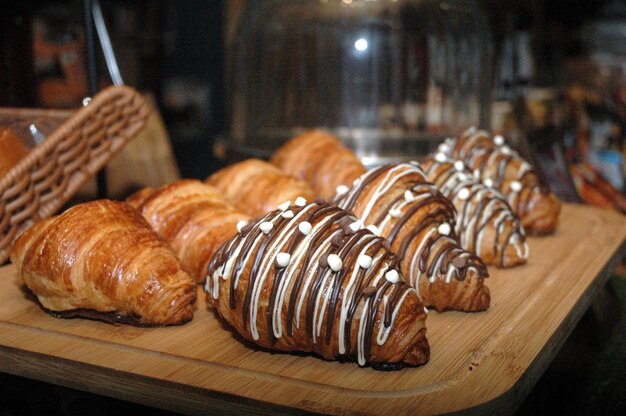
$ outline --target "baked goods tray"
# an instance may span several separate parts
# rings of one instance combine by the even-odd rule
[[[128,142],[143,128],[150,110],[138,91],[126,86],[112,86],[103,90],[94,97],[89,104],[74,112],[64,111],[28,109],[1,109],[2,121],[10,127],[22,129],[29,119],[42,131],[52,130],[44,141],[32,149],[27,156],[0,178],[0,265],[7,260],[11,245],[17,236],[36,221],[48,217],[56,212]]]
[[[430,362],[422,367],[383,373],[351,363],[328,362],[311,356],[266,352],[246,346],[208,310],[202,294],[194,319],[184,326],[148,329],[83,320],[66,320],[54,318],[41,311],[23,292],[13,265],[0,269],[0,371],[180,412],[238,414],[247,411],[257,414],[307,412],[350,415],[469,413],[512,413],[535,383],[589,305],[597,289],[605,283],[614,261],[624,254],[623,245],[626,235],[626,218],[613,212],[591,207],[565,204],[558,230],[554,236],[530,239],[531,258],[527,266],[506,270],[492,269],[488,282],[492,293],[492,307],[485,313],[430,312],[427,324],[432,353]]]

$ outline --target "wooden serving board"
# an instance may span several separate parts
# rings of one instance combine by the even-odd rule
[[[176,411],[191,413],[215,411],[231,414],[253,409],[254,413],[291,413],[304,411],[347,415],[356,414],[430,414],[463,411],[474,413],[506,413],[514,411],[532,387],[588,306],[597,288],[605,282],[611,262],[624,253],[623,244],[626,234],[626,219],[615,213],[595,208],[565,204],[556,235],[530,239],[531,256],[528,265],[508,270],[491,269],[488,284],[492,292],[492,307],[485,313],[431,312],[427,320],[428,335],[432,353],[430,362],[423,367],[391,372],[380,372],[351,363],[328,362],[312,356],[294,355],[256,350],[245,345],[208,310],[202,294],[194,320],[181,327],[147,329],[78,319],[70,320],[56,319],[43,312],[23,292],[13,265],[0,269],[0,371],[6,372]]]

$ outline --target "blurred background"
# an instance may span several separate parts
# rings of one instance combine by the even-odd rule
[[[584,1],[558,0],[397,1],[321,0],[311,1],[191,0],[102,0],[100,4],[123,81],[142,92],[154,109],[147,131],[106,167],[106,176],[88,185],[76,198],[86,199],[102,193],[102,180],[106,196],[123,197],[141,186],[158,186],[180,177],[203,179],[231,160],[252,156],[267,157],[278,144],[305,128],[324,127],[336,133],[370,165],[404,157],[415,159],[427,153],[442,139],[474,124],[505,135],[522,153],[536,163],[546,183],[565,201],[583,202],[626,213],[624,190],[626,137],[626,1],[612,0]],[[93,92],[112,83],[99,40],[89,32],[84,0],[50,0],[3,3],[0,9],[0,125],[10,126],[14,121],[3,119],[3,109],[23,108],[74,110]],[[522,407],[520,414],[618,414],[626,408],[626,339],[626,274],[620,267]],[[4,375],[0,379],[9,389],[0,403],[0,414],[22,414],[40,408],[51,414],[79,414],[94,401],[102,401],[101,415],[131,409],[134,405]],[[31,389],[48,394],[47,398],[27,403],[14,400]]]

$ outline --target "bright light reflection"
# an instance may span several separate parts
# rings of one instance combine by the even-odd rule
[[[366,39],[362,38],[361,38],[357,40],[354,45],[357,50],[360,51],[365,51],[368,47],[368,43]]]

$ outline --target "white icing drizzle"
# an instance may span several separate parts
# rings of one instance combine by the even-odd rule
[[[290,207],[291,203],[290,201],[284,201],[284,202],[279,205],[278,204],[278,209],[282,210],[280,211],[284,211],[286,210]]]
[[[487,179],[485,185],[467,173],[468,171],[458,171],[456,166],[451,163],[440,163],[431,160],[431,164],[426,172],[428,179],[436,183],[440,191],[453,202],[457,211],[457,219],[455,229],[463,248],[474,252],[479,258],[487,254],[483,252],[483,240],[489,221],[495,230],[497,241],[501,242],[500,235],[505,232],[514,232],[508,241],[506,245],[513,245],[519,258],[527,259],[527,251],[524,247],[525,245],[523,229],[517,218],[512,212],[504,196],[488,186],[491,180]],[[498,243],[494,255],[501,258],[502,251],[507,248]],[[481,210],[477,212],[480,201],[484,201],[480,204]]]
[[[237,222],[236,227],[237,231],[240,232],[248,223],[249,222],[245,220],[241,220]]]
[[[298,226],[300,232],[305,235],[309,235],[310,234],[312,230],[312,224],[306,221],[302,221]]]
[[[271,222],[265,221],[267,222],[262,222],[259,226],[259,227],[263,233],[267,234],[271,231],[273,227],[273,223]]]
[[[385,275],[386,280],[391,283],[393,284],[398,283],[399,279],[399,275],[397,271],[395,270],[389,270]]]
[[[349,188],[348,186],[344,185],[340,185],[336,187],[336,194],[338,195],[342,195],[348,192]]]
[[[343,266],[343,263],[341,259],[338,255],[334,254],[330,254],[327,259],[328,263],[328,266],[335,272],[337,272],[341,270]]]
[[[205,289],[216,300],[219,295],[219,284],[230,285],[229,281],[234,277],[234,264],[250,264],[260,246],[268,237],[259,231],[263,223],[273,224],[268,233],[275,233],[264,249],[264,255],[258,267],[255,279],[250,280],[249,328],[253,339],[259,340],[258,321],[265,318],[259,317],[260,299],[266,285],[266,280],[279,267],[282,274],[276,292],[276,298],[271,315],[274,336],[279,339],[283,334],[285,310],[288,306],[287,292],[299,272],[299,266],[307,255],[310,257],[309,268],[304,272],[301,290],[295,300],[294,327],[300,329],[302,311],[312,282],[321,266],[319,259],[331,249],[333,239],[342,234],[341,228],[337,228],[312,244],[318,234],[327,227],[328,221],[335,221],[335,217],[329,215],[316,221],[309,233],[302,233],[301,225],[308,214],[318,204],[309,204],[298,210],[292,218],[286,220],[280,211],[269,213],[244,234],[238,234],[226,246],[230,255],[224,263],[215,268],[207,281]],[[380,246],[380,238],[370,233],[362,233],[354,246],[360,250],[352,256],[353,266],[343,279],[344,290],[336,312],[341,315],[337,322],[338,328],[333,329],[338,335],[340,354],[346,353],[346,322],[359,273],[373,273],[367,270],[377,270],[377,275],[367,278],[369,285],[376,288],[377,293],[371,297],[362,298],[362,307],[353,320],[359,319],[356,341],[357,358],[360,365],[365,365],[365,344],[370,341],[365,339],[367,317],[374,298],[380,296],[383,315],[389,306],[389,294],[381,292],[390,285],[380,279],[399,280],[398,272],[390,268],[390,256]],[[322,332],[330,304],[330,295],[335,285],[340,284],[338,277],[344,264],[337,266],[336,261],[343,263],[338,255],[330,253],[327,257],[328,265],[321,278],[321,288],[315,297],[311,317],[313,325],[313,342],[325,342]],[[385,343],[395,323],[398,312],[413,289],[407,286],[400,295],[400,299],[391,313],[391,323],[387,328],[382,322],[377,324],[376,341],[380,346]],[[300,238],[290,254],[287,248],[298,233]],[[244,246],[248,247],[245,259],[239,258]],[[375,244],[379,247],[375,253],[367,254]]]

